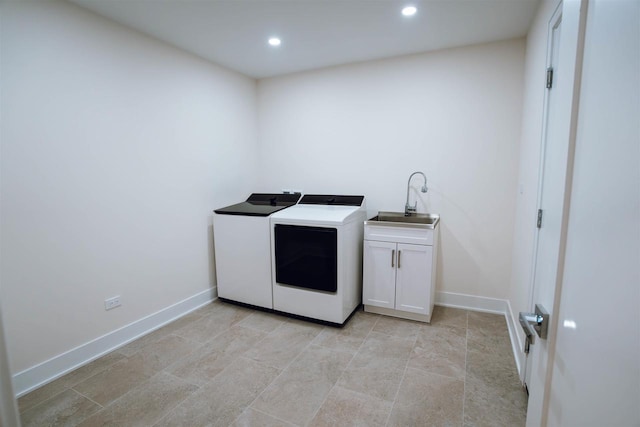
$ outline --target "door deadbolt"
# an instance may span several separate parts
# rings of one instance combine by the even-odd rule
[[[535,335],[542,339],[546,339],[548,334],[549,314],[541,304],[535,304],[535,313],[519,312],[519,321],[524,332],[526,339],[524,349],[524,353],[529,353],[529,349],[530,345],[535,343]]]

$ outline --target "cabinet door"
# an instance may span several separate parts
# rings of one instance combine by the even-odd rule
[[[398,244],[396,286],[396,309],[409,312],[424,314],[428,314],[430,308],[432,260],[432,253],[433,247],[429,246],[405,244]]]
[[[372,241],[364,240],[364,247],[363,274],[363,304],[393,309],[395,300],[396,252],[396,243]]]

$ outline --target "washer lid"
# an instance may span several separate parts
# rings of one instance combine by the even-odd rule
[[[267,216],[286,208],[295,205],[300,198],[300,193],[289,194],[279,193],[252,193],[246,201],[215,210],[216,214],[252,216]]]

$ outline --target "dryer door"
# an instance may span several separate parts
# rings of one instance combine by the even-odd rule
[[[309,289],[328,292],[337,292],[337,229],[333,228],[276,224],[274,229],[275,243],[275,256],[276,282],[280,284]]]

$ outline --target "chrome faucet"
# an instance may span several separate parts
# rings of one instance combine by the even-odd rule
[[[427,179],[424,173],[419,171],[411,174],[408,181],[407,186],[407,195],[405,207],[405,216],[410,216],[411,214],[416,212],[417,208],[417,201],[412,205],[409,204],[409,193],[411,180],[414,175],[418,174],[422,175],[424,179],[424,183],[421,189],[422,194],[428,192],[427,183]]]

